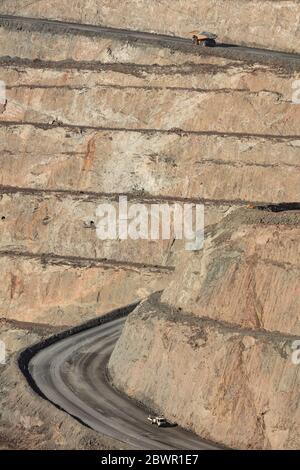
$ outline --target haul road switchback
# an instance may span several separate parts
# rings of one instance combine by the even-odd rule
[[[148,413],[128,398],[115,390],[107,381],[106,368],[110,356],[123,328],[126,318],[118,318],[98,326],[70,336],[40,350],[29,362],[29,371],[35,383],[46,398],[70,414],[100,433],[117,439],[128,444],[136,449],[150,450],[217,449],[217,446],[203,441],[195,435],[178,427],[165,427],[151,426],[147,419]]]

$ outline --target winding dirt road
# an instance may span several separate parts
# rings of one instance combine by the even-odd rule
[[[108,383],[106,375],[106,368],[108,361],[116,342],[120,335],[126,318],[116,319],[61,340],[43,349],[32,358],[29,364],[29,372],[40,390],[50,401],[95,430],[103,434],[117,439],[128,444],[134,448],[147,450],[174,449],[191,449],[195,450],[210,449],[217,449],[217,447],[209,443],[202,441],[196,436],[178,427],[157,428],[147,423],[147,413],[132,401],[118,392]]]

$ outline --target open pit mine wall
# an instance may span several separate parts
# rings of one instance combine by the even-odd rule
[[[110,363],[110,374],[119,388],[157,409],[169,418],[209,439],[235,447],[268,448],[299,448],[299,369],[291,363],[291,342],[299,333],[299,221],[297,216],[267,214],[241,208],[249,203],[292,202],[299,200],[299,141],[300,107],[292,103],[293,82],[300,79],[296,61],[246,60],[218,52],[154,45],[106,36],[68,33],[51,28],[15,27],[10,21],[0,22],[0,79],[6,83],[7,101],[0,109],[0,222],[1,226],[0,285],[1,318],[63,326],[75,324],[168,287],[160,300],[153,297],[130,316]],[[101,203],[117,204],[119,193],[127,194],[133,202],[204,202],[206,215],[206,238],[204,252],[187,253],[180,242],[112,241],[102,242],[96,238],[95,222],[96,207]],[[19,14],[50,13],[45,2],[28,3],[27,10],[13,11],[14,1],[1,3],[1,9]],[[276,14],[265,36],[273,41],[291,33],[298,10],[293,9],[293,19],[279,36],[270,33]],[[151,29],[151,15],[146,13],[149,5],[141,2],[145,22]],[[278,7],[297,2],[270,2],[269,8]],[[60,1],[58,5],[70,13],[70,8]],[[117,6],[120,13],[127,3],[123,2]],[[136,23],[135,27],[146,30],[146,25]],[[251,2],[235,2],[241,8]],[[89,22],[88,18],[80,16],[77,21]],[[229,10],[224,8],[218,24]],[[251,4],[259,19],[259,9]],[[79,12],[74,1],[73,14]],[[94,9],[90,18],[98,18]]]
[[[154,296],[139,306],[129,317],[109,363],[109,373],[115,385],[130,396],[141,401],[164,415],[168,419],[196,432],[202,437],[236,448],[267,449],[298,449],[300,444],[300,366],[293,362],[293,342],[300,337],[300,300],[300,218],[299,214],[276,214],[240,208],[207,233],[203,252],[184,254],[177,266],[175,277],[161,297]]]
[[[152,203],[199,202],[205,203],[205,221],[207,228],[219,221],[230,211],[249,202],[290,202],[298,200],[299,176],[299,107],[292,103],[292,83],[300,77],[296,63],[263,63],[240,60],[175,48],[171,49],[108,36],[65,33],[55,28],[16,28],[12,22],[0,22],[0,78],[7,87],[7,103],[0,109],[0,187],[1,261],[3,282],[1,286],[1,316],[26,321],[51,322],[60,325],[70,325],[141,298],[168,285],[183,248],[181,241],[100,241],[96,236],[96,208],[102,203],[117,204],[119,193],[126,194],[132,202],[143,202],[148,208]]]
[[[175,0],[171,2],[167,0],[156,1],[136,0],[123,0],[122,2],[114,0],[73,0],[71,9],[69,0],[42,0],[29,2],[28,0],[2,0],[0,7],[0,13],[61,20],[79,23],[93,24],[176,35],[184,37],[192,30],[198,29],[211,31],[218,34],[221,42],[225,42],[299,53],[300,47],[300,2],[296,0],[224,0],[213,0],[209,1],[201,0]]]

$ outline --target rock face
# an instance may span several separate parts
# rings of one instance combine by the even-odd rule
[[[300,77],[297,63],[274,60],[265,65],[259,58],[243,60],[232,52],[200,52],[191,46],[165,47],[158,43],[144,43],[123,37],[71,33],[54,26],[48,28],[27,24],[20,27],[14,22],[2,21],[0,31],[1,80],[6,84],[7,102],[0,115],[1,210],[1,254],[5,282],[1,288],[2,317],[26,319],[26,310],[30,321],[48,322],[51,315],[59,325],[72,323],[140,298],[166,286],[182,250],[182,244],[172,239],[156,243],[147,240],[102,242],[96,238],[95,219],[98,205],[107,202],[116,205],[119,194],[127,194],[131,201],[145,204],[160,203],[205,202],[207,227],[217,222],[233,209],[250,201],[264,202],[295,201],[298,193],[299,109],[292,102],[292,83]],[[26,283],[29,269],[33,270],[37,293],[35,302]],[[59,271],[50,264],[44,265],[44,256],[60,264]],[[13,284],[25,285],[18,296]],[[83,279],[84,290],[78,288],[79,279]],[[16,269],[18,283],[11,280]],[[120,296],[114,290],[120,285]],[[65,285],[68,293],[64,301]],[[39,309],[39,302],[46,307]]]
[[[2,185],[40,190],[54,190],[71,191],[75,188],[80,191],[101,192],[115,197],[117,193],[139,195],[146,200],[147,196],[163,198],[167,197],[205,199],[207,204],[207,216],[220,205],[231,204],[235,201],[290,202],[297,200],[299,184],[298,156],[300,151],[300,141],[297,137],[220,135],[205,133],[194,134],[187,132],[179,133],[175,131],[104,130],[74,129],[66,127],[45,127],[28,124],[20,126],[10,123],[0,127],[0,160],[1,170],[0,181]],[[48,155],[52,155],[51,162]]]
[[[0,9],[0,13],[24,16],[49,18],[80,23],[98,24],[120,28],[151,31],[184,36],[190,31],[198,28],[218,33],[222,41],[270,48],[279,50],[299,52],[300,43],[299,27],[300,19],[299,0],[245,0],[237,2],[233,0],[214,0],[209,2],[202,0],[176,0],[171,3],[167,0],[156,2],[148,2],[144,0],[127,0],[120,2],[113,0],[79,0],[73,1],[71,10],[67,0],[43,0],[32,2],[25,0],[2,0]]]
[[[141,265],[157,271],[166,267],[173,268],[171,240],[162,240],[156,243],[152,243],[147,240],[133,240],[129,238],[120,242],[120,239],[103,241],[97,237],[97,226],[100,219],[97,216],[97,208],[102,204],[111,204],[117,212],[118,199],[95,197],[85,197],[79,194],[66,196],[60,192],[46,193],[42,191],[15,192],[7,190],[0,198],[0,215],[6,219],[1,220],[2,236],[2,251],[22,251],[34,253],[52,253],[64,257],[75,257],[98,261],[111,261],[114,265],[126,266],[138,269]],[[144,205],[150,213],[150,203]],[[136,203],[136,199],[130,199],[129,203]]]
[[[110,360],[109,370],[116,386],[129,395],[143,402],[165,415],[168,419],[194,431],[202,437],[223,443],[234,448],[287,449],[298,449],[300,440],[299,417],[299,393],[300,377],[299,368],[291,363],[291,338],[280,335],[260,334],[254,330],[245,330],[202,319],[196,321],[194,316],[176,314],[175,309],[165,310],[161,304],[144,303],[128,320],[122,336]]]
[[[159,270],[131,266],[109,263],[102,263],[92,259],[84,259],[61,257],[50,255],[33,255],[29,253],[8,251],[0,254],[0,268],[2,275],[2,282],[0,287],[1,305],[1,317],[13,320],[28,322],[34,322],[67,327],[74,325],[104,314],[115,308],[129,304],[138,299],[146,298],[150,293],[161,289],[167,285],[168,271],[160,273]]]
[[[149,131],[158,130],[167,131],[175,128],[195,133],[200,132],[247,134],[278,136],[278,128],[282,137],[297,136],[300,120],[299,108],[292,101],[292,82],[299,77],[298,72],[287,76],[287,81],[283,80],[271,71],[267,78],[269,90],[264,79],[266,72],[262,72],[261,79],[250,80],[251,70],[241,76],[239,70],[225,85],[221,74],[218,83],[211,82],[203,88],[200,79],[197,84],[188,85],[176,77],[171,81],[167,75],[161,83],[151,85],[147,77],[143,80],[127,80],[127,75],[118,76],[114,83],[113,75],[108,84],[106,74],[88,72],[84,74],[75,72],[69,77],[65,71],[54,71],[45,69],[15,70],[2,67],[2,79],[7,85],[8,104],[1,116],[2,121],[25,122],[44,124],[60,123],[64,125],[114,129],[143,130]],[[150,110],[146,105],[150,100],[152,104]]]
[[[180,308],[198,317],[206,317],[218,321],[223,321],[243,327],[271,331],[278,331],[287,335],[300,335],[300,268],[300,243],[300,218],[297,213],[283,215],[268,213],[261,215],[261,211],[245,210],[230,215],[218,228],[207,233],[203,252],[182,261],[181,266],[177,265],[178,270],[175,278],[163,294],[163,301],[176,308]]]
[[[162,304],[156,297],[142,304],[130,317],[109,363],[109,371],[115,385],[124,392],[156,409],[170,419],[208,439],[223,443],[233,448],[296,449],[300,444],[300,413],[298,405],[300,397],[300,368],[292,362],[292,344],[299,334],[299,226],[300,218],[298,214],[286,215],[263,214],[249,209],[251,215],[239,211],[227,219],[208,235],[203,253],[192,254],[177,266],[177,275],[162,295]]]

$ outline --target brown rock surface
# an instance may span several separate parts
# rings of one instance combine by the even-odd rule
[[[7,104],[1,116],[1,218],[1,251],[14,261],[20,253],[20,270],[23,276],[29,268],[24,260],[28,254],[41,256],[49,253],[67,260],[72,257],[83,258],[100,263],[107,258],[114,266],[135,263],[134,269],[152,268],[155,264],[173,266],[182,248],[180,244],[168,242],[157,244],[145,242],[116,242],[99,243],[90,225],[99,202],[116,198],[118,193],[126,193],[137,202],[143,203],[174,201],[183,197],[185,201],[202,201],[206,203],[206,226],[214,224],[235,207],[248,201],[275,202],[296,200],[298,184],[298,139],[299,109],[291,103],[291,83],[300,74],[294,68],[248,63],[230,59],[169,50],[165,48],[127,44],[120,40],[81,35],[45,33],[41,31],[17,30],[4,27],[0,31],[11,39],[1,44],[2,52],[16,58],[1,61],[1,77],[7,85]],[[128,295],[120,298],[120,302],[133,300],[145,281],[136,274]],[[119,281],[109,276],[110,282],[105,281],[107,298],[112,300],[115,287]],[[76,309],[84,316],[93,309],[100,311],[93,301],[90,310]],[[142,292],[149,293],[158,285],[154,281]],[[6,306],[10,283],[4,289],[3,301]],[[165,272],[151,272],[160,281]],[[41,316],[30,306],[30,317]],[[66,319],[69,303],[68,299],[62,315]],[[92,287],[99,275],[92,274]],[[93,62],[98,48],[98,62]],[[149,100],[153,103],[149,112]]]
[[[75,192],[45,191],[28,189],[20,190],[13,188],[4,188],[0,197],[0,214],[1,242],[0,253],[6,251],[30,252],[36,254],[51,253],[61,256],[86,258],[124,264],[133,265],[137,268],[144,266],[158,271],[167,267],[172,268],[176,263],[177,254],[182,250],[184,240],[175,240],[173,220],[170,216],[170,239],[162,240],[141,239],[135,240],[129,237],[125,240],[120,240],[118,231],[119,221],[119,213],[118,208],[119,196],[103,196],[99,194]],[[101,220],[97,215],[97,209],[103,204],[109,204],[115,209],[116,217],[116,229],[117,238],[113,240],[100,240],[97,231],[98,225]],[[184,207],[185,200],[180,200],[165,198],[160,199],[140,196],[129,192],[128,203],[128,208],[133,204],[143,204],[150,215],[152,205],[169,203],[171,208],[175,204]],[[205,222],[207,226],[215,223],[223,217],[231,208],[225,204],[212,204],[207,204]],[[149,214],[148,227],[148,234],[150,238],[151,218]],[[131,226],[130,218],[127,227]]]
[[[1,307],[0,312],[0,317],[20,321],[41,323],[56,326],[71,326],[103,314],[120,307],[130,304],[136,300],[146,298],[150,293],[164,288],[168,281],[168,271],[160,273],[158,270],[145,268],[107,263],[103,263],[92,260],[66,258],[49,255],[37,256],[27,253],[10,252],[0,254],[0,270],[2,277],[0,288]]]
[[[300,368],[291,362],[291,348],[293,337],[275,333],[269,334],[242,328],[225,323],[196,317],[190,314],[184,314],[153,299],[139,306],[129,317],[122,335],[110,359],[109,370],[115,385],[128,395],[145,403],[166,416],[166,418],[198,433],[201,437],[220,442],[234,448],[249,449],[298,449],[300,444],[300,417],[299,412]],[[241,291],[240,298],[244,297]]]
[[[125,393],[155,408],[169,419],[196,432],[201,436],[236,448],[295,449],[300,446],[300,427],[299,402],[300,369],[292,361],[292,344],[300,335],[299,245],[300,215],[298,211],[273,212],[257,209],[240,209],[229,215],[218,224],[207,230],[203,252],[182,255],[176,266],[175,276],[162,294],[162,303],[154,296],[135,310],[129,317],[126,326],[110,360],[109,369],[114,384]]]
[[[105,193],[140,193],[142,197],[153,196],[157,197],[190,198],[232,202],[236,200],[268,202],[292,202],[298,199],[299,189],[299,164],[300,140],[296,137],[273,137],[196,134],[171,132],[167,133],[118,130],[83,130],[64,127],[42,128],[31,125],[10,125],[0,126],[0,161],[1,167],[0,184],[14,187],[70,191],[75,190]],[[93,142],[93,153],[91,148]]]
[[[178,264],[175,278],[163,294],[163,301],[176,308],[180,308],[193,314],[198,317],[206,317],[219,321],[225,321],[239,326],[278,332],[291,335],[300,335],[300,213],[270,213],[245,209],[232,214],[219,226],[206,234],[205,246],[202,252],[182,258],[182,262]]]
[[[156,129],[169,130],[176,128],[194,132],[212,132],[241,133],[278,136],[296,136],[299,128],[300,118],[299,107],[292,103],[292,86],[291,77],[280,87],[275,77],[274,90],[265,88],[265,82],[257,83],[254,89],[237,84],[233,81],[230,88],[224,86],[223,81],[217,86],[212,83],[209,89],[177,86],[176,79],[174,86],[150,86],[146,79],[144,84],[132,85],[125,82],[116,84],[103,82],[100,75],[89,73],[83,77],[79,74],[73,78],[63,71],[40,70],[36,69],[26,70],[2,67],[2,79],[7,85],[7,105],[1,116],[1,121],[26,122],[49,124],[57,122],[70,125],[112,128],[150,130]],[[151,109],[146,105],[151,101]],[[279,94],[278,85],[281,89]]]
[[[97,236],[97,225],[100,219],[96,216],[98,205],[112,203],[118,217],[117,201],[108,198],[86,197],[82,195],[76,195],[60,193],[26,192],[21,191],[13,194],[3,193],[0,202],[0,214],[6,220],[0,220],[2,229],[1,244],[1,251],[10,250],[37,253],[52,253],[62,256],[69,256],[105,260],[114,260],[114,262],[144,264],[148,266],[172,265],[172,255],[171,248],[172,240],[164,240],[154,243],[147,240],[133,240],[129,238],[121,241],[120,239],[102,241]],[[150,210],[149,203],[146,207]]]

